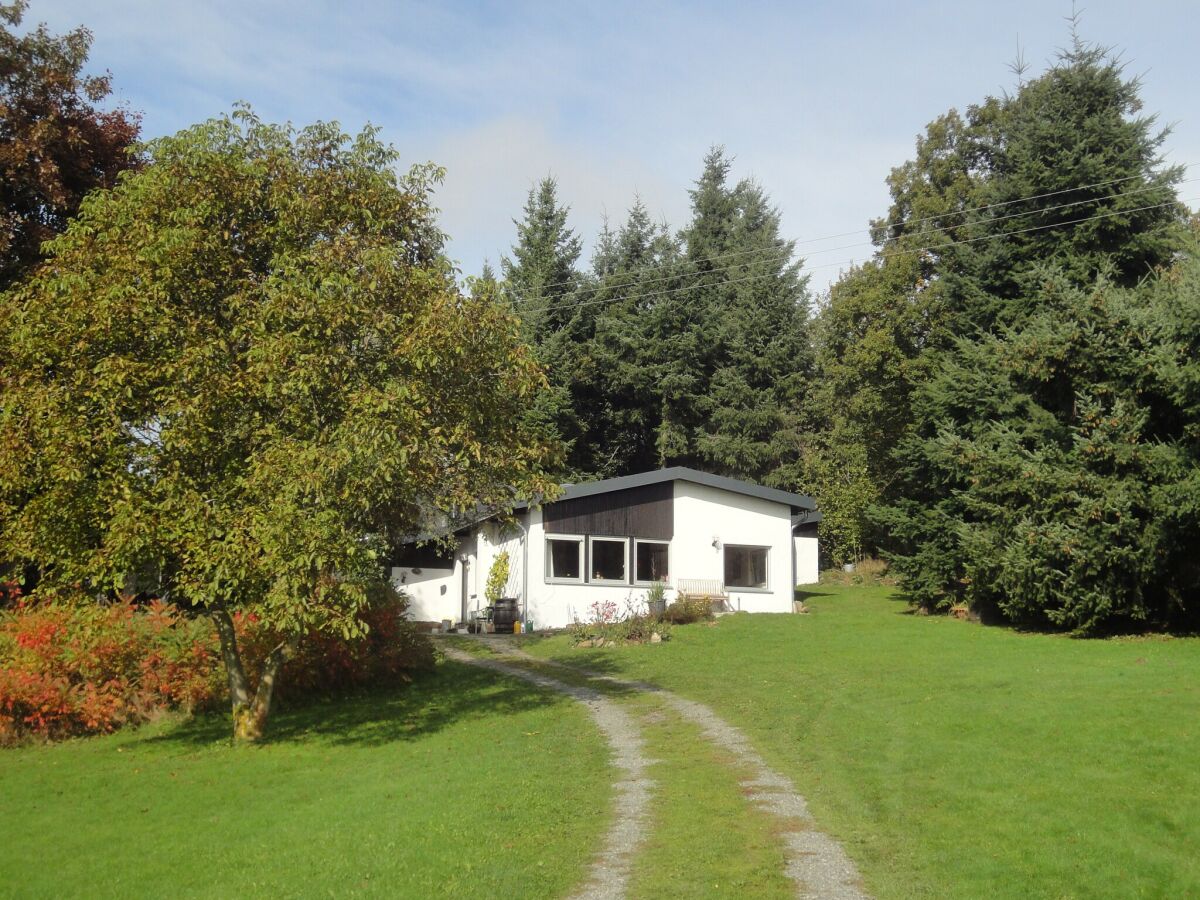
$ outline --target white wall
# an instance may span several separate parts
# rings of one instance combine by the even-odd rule
[[[444,619],[449,619],[453,622],[460,619],[461,563],[457,561],[453,569],[419,567],[419,571],[410,567],[392,567],[391,579],[396,588],[404,592],[410,598],[409,618],[413,620],[439,622]]]
[[[818,538],[797,536],[794,540],[794,549],[796,561],[796,584],[801,585],[815,584],[819,582],[819,573]]]
[[[792,582],[792,539],[790,506],[684,481],[675,481],[673,579],[706,579],[724,582],[724,547],[729,544],[769,547],[767,566],[767,588],[763,591],[727,588],[732,608],[752,612],[791,612],[794,586]]]

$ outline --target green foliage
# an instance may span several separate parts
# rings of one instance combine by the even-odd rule
[[[712,620],[714,617],[711,598],[707,596],[682,594],[666,608],[665,620],[677,625],[691,624],[700,621]]]
[[[647,605],[663,602],[665,597],[666,584],[660,581],[655,581],[650,586],[646,593],[646,601]]]
[[[589,619],[585,622],[574,622],[568,629],[572,645],[604,647],[611,644],[659,642],[671,639],[671,624],[662,618],[648,614],[640,604],[627,596],[623,610],[613,601],[591,603]]]
[[[430,191],[441,172],[426,165],[397,176],[396,155],[368,130],[351,139],[330,123],[295,131],[262,123],[245,109],[148,144],[149,165],[110,191],[91,194],[67,232],[49,245],[50,261],[7,299],[0,323],[0,374],[6,393],[0,416],[0,558],[32,561],[41,568],[43,594],[82,584],[90,594],[145,581],[174,602],[211,611],[251,610],[289,640],[314,630],[350,637],[363,632],[360,613],[382,575],[387,544],[443,515],[554,489],[541,470],[554,459],[551,449],[521,424],[524,409],[545,384],[541,370],[519,342],[516,321],[489,296],[464,296],[457,289],[431,214]]]
[[[504,597],[510,573],[510,558],[507,551],[502,551],[492,562],[487,578],[485,588],[485,597],[490,604],[494,604]]]
[[[569,450],[563,475],[570,478],[608,477],[679,463],[755,480],[786,480],[782,470],[795,448],[798,403],[811,362],[807,341],[807,291],[790,243],[779,237],[779,216],[760,187],[749,180],[729,184],[730,161],[720,149],[711,151],[692,195],[693,219],[677,237],[663,224],[654,224],[641,200],[635,201],[625,222],[615,231],[604,225],[588,274],[574,270],[579,249],[550,179],[530,195],[511,260],[505,263],[507,288],[554,386],[534,413],[536,420],[565,441]]]
[[[1150,298],[1159,289],[1138,283],[1172,263],[1181,245],[1182,210],[1173,187],[1181,172],[1158,165],[1163,134],[1139,111],[1138,86],[1105,51],[1076,41],[1046,73],[1008,96],[938,118],[918,143],[916,158],[891,173],[892,209],[876,226],[877,260],[850,273],[834,290],[817,332],[822,384],[809,396],[807,451],[799,475],[808,477],[820,505],[835,512],[826,534],[836,539],[835,558],[851,557],[858,543],[886,548],[914,603],[943,610],[963,603],[1013,620],[1085,631],[1176,622],[1198,583],[1162,525],[1178,518],[1159,497],[1188,494],[1186,439],[1170,386],[1150,376],[1178,312]]]

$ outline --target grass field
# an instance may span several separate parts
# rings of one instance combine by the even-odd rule
[[[769,762],[792,776],[821,825],[843,841],[878,897],[940,896],[993,897],[1198,896],[1200,886],[1200,640],[1155,638],[1095,641],[1019,633],[946,619],[913,616],[885,587],[829,587],[809,595],[810,616],[731,616],[715,625],[677,628],[668,644],[574,651],[563,637],[528,643],[534,654],[646,680],[707,703],[750,735]]]
[[[706,703],[746,732],[771,765],[792,777],[822,827],[843,842],[878,898],[1200,896],[1200,639],[1082,641],[914,616],[883,587],[829,587],[809,595],[810,616],[736,616],[676,629],[667,644],[575,651],[563,637],[525,641],[535,655],[645,680]],[[171,722],[108,737],[0,751],[0,896],[171,897],[361,896],[560,897],[578,887],[609,819],[612,773],[601,738],[580,704],[483,671],[446,661],[436,674],[403,690],[284,710],[275,718],[272,741],[260,747],[232,748],[223,715]],[[695,728],[647,696],[613,690],[644,731],[656,791],[646,845],[634,861],[631,897],[788,896],[779,839],[772,821],[750,810],[738,788],[739,762],[699,738]]]
[[[545,897],[562,895],[579,883],[608,816],[611,775],[603,743],[583,708],[567,699],[449,661],[407,689],[281,712],[273,722],[272,741],[260,747],[233,748],[227,739],[228,719],[218,716],[156,726],[105,737],[0,752],[0,897],[286,897],[297,896],[474,897]]]

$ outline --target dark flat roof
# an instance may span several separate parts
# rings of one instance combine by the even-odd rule
[[[672,467],[664,469],[592,482],[564,485],[564,493],[553,502],[642,487],[665,482],[685,481],[782,504],[789,506],[795,512],[816,510],[815,503],[811,497],[762,486],[736,479],[716,475],[685,467]],[[522,504],[517,508],[523,508],[529,504]]]

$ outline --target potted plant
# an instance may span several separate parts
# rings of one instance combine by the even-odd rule
[[[647,607],[649,615],[660,620],[665,614],[666,609],[665,590],[665,583],[656,581],[652,584],[647,592],[646,599]]]

